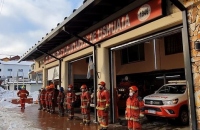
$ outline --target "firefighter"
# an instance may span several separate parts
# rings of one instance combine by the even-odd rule
[[[128,122],[128,130],[141,130],[141,125],[139,120],[140,116],[140,102],[138,98],[138,88],[135,86],[131,86],[129,89],[129,97],[126,102],[126,106],[125,117]]]
[[[38,102],[39,106],[38,110],[42,110],[41,97],[41,89],[39,89],[38,92],[39,92],[38,97]]]
[[[68,89],[66,95],[66,110],[68,111],[66,111],[68,115],[68,120],[72,120],[74,116],[74,108],[75,94],[73,90],[73,85],[70,84],[68,87]]]
[[[55,107],[58,107],[57,100],[57,96],[58,98],[59,91],[55,85],[54,92],[53,98],[56,100],[53,100],[53,104],[54,104],[53,110],[55,111]]]
[[[46,92],[45,88],[41,88],[40,100],[41,102],[42,110],[45,111],[46,109],[45,96]]]
[[[52,114],[55,113],[55,106],[54,101],[55,103],[54,98],[55,90],[54,92],[55,87],[54,84],[50,84],[49,88],[49,92],[48,97],[49,107],[50,111],[48,111]]]
[[[46,111],[49,112],[50,112],[49,101],[48,100],[48,96],[50,91],[49,88],[51,87],[47,86],[46,87],[45,99]]]
[[[82,85],[81,88],[80,87],[82,93],[80,99],[81,97],[81,113],[83,117],[83,121],[79,124],[83,124],[88,125],[90,124],[90,106],[91,98],[90,94],[86,85]]]
[[[57,102],[59,110],[59,116],[64,116],[64,106],[63,105],[65,96],[64,92],[64,88],[62,87],[60,87],[59,92],[57,99]]]
[[[98,121],[100,125],[100,130],[107,130],[108,126],[108,116],[110,101],[110,96],[108,90],[106,90],[106,83],[102,81],[98,84],[97,99],[97,105],[96,107],[97,111]]]
[[[25,89],[25,86],[23,86],[20,88],[22,89],[17,92],[18,97],[20,97],[20,99],[21,109],[25,109],[25,99],[26,101],[28,94],[29,96],[29,92]]]

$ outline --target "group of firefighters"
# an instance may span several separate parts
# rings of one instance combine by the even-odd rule
[[[75,98],[74,87],[70,84],[67,89],[66,93],[64,92],[64,88],[60,86],[59,90],[55,89],[55,87],[53,83],[51,84],[45,88],[41,88],[39,91],[38,99],[39,105],[40,106],[38,110],[41,110],[46,111],[50,113],[55,113],[55,106],[58,106],[59,110],[59,116],[64,116],[65,109],[68,116],[68,120],[72,120],[74,116]],[[129,89],[129,97],[126,102],[126,104],[125,117],[128,122],[128,129],[131,130],[141,130],[141,125],[139,120],[143,103],[140,102],[138,98],[138,88],[135,86],[131,86]],[[109,112],[110,100],[110,96],[109,92],[106,88],[106,83],[102,81],[98,84],[97,97],[97,105],[96,107],[97,111],[98,123],[100,126],[100,130],[107,130],[108,128]],[[90,111],[91,95],[86,85],[82,85],[80,88],[82,93],[80,97],[81,101],[81,108],[82,120],[81,125],[89,125],[90,123]],[[26,90],[22,86],[22,89],[16,94],[20,97],[21,101],[21,109],[25,109],[25,100],[29,94],[27,90]]]

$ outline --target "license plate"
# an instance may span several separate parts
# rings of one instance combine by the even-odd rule
[[[148,110],[148,113],[155,114],[157,112],[154,110]]]

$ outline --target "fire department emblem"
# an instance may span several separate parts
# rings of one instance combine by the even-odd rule
[[[150,5],[146,4],[142,6],[141,6],[139,10],[138,11],[138,20],[142,22],[148,19],[151,13],[151,9]]]

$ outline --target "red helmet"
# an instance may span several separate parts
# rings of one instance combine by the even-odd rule
[[[133,86],[129,87],[129,90],[136,91],[134,92],[138,91],[138,88],[136,86]]]
[[[69,84],[71,85],[68,85],[68,88],[73,88],[73,85]]]
[[[81,86],[81,89],[87,89],[87,86],[85,84]]]
[[[106,83],[102,81],[101,81],[98,85],[104,86],[105,88]]]

